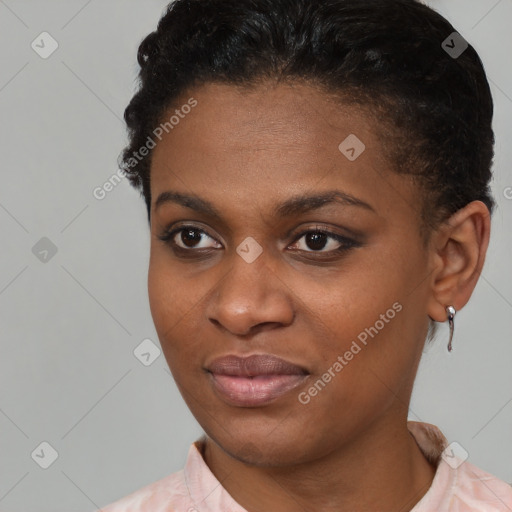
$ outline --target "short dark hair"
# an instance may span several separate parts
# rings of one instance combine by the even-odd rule
[[[301,80],[339,95],[342,101],[369,107],[380,122],[380,136],[394,170],[398,173],[412,175],[421,186],[423,198],[421,207],[422,231],[427,232],[471,201],[482,200],[492,214],[495,205],[489,186],[494,148],[494,134],[492,129],[493,101],[482,63],[471,44],[458,57],[450,54],[441,46],[454,33],[454,27],[436,11],[416,0],[176,0],[168,6],[155,31],[146,36],[138,48],[139,87],[124,113],[129,133],[129,143],[120,156],[119,164],[132,184],[144,195],[150,220],[151,199],[150,188],[151,151],[145,159],[132,156],[147,143],[168,110],[181,95],[194,86],[210,83],[223,83],[241,86],[252,86],[263,80]]]

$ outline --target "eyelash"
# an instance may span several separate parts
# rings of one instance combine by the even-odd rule
[[[342,235],[333,232],[321,227],[305,230],[296,235],[291,245],[293,245],[303,237],[308,234],[323,234],[341,244],[339,248],[329,251],[314,251],[296,250],[300,253],[326,255],[340,254],[345,253],[354,248],[362,246],[359,242]],[[184,231],[191,231],[208,236],[213,240],[216,240],[204,230],[191,225],[183,225],[175,229],[165,232],[157,238],[167,244],[177,254],[192,253],[184,257],[193,257],[192,252],[203,254],[218,249],[206,248],[198,249],[190,248],[186,249],[177,245],[173,240],[176,235]]]

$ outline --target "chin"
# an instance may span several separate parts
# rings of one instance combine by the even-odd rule
[[[302,463],[306,453],[303,449],[303,437],[297,434],[296,436],[288,432],[283,431],[281,436],[274,438],[270,442],[268,435],[259,428],[259,436],[257,432],[243,432],[238,436],[230,436],[225,431],[221,432],[207,432],[208,437],[224,451],[228,455],[236,460],[249,465],[261,467],[272,467],[276,468],[289,466]]]

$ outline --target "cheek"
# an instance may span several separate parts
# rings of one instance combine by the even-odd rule
[[[157,329],[169,328],[173,325],[183,320],[189,315],[194,313],[193,309],[201,300],[201,295],[206,292],[200,280],[194,280],[186,278],[184,269],[170,260],[167,249],[152,246],[148,274],[148,294],[150,307],[154,322]]]
[[[328,381],[336,400],[341,401],[370,394],[386,396],[400,388],[406,376],[410,376],[418,353],[418,343],[413,334],[417,331],[417,319],[422,317],[414,312],[420,305],[411,303],[409,280],[410,268],[401,266],[399,272],[392,258],[386,257],[356,269],[355,264],[350,272],[325,281],[322,286],[315,287],[315,292],[307,294],[305,290],[296,289],[296,293],[304,298],[303,320],[309,323],[303,328],[314,334],[315,349],[318,363],[315,369],[316,374]]]
[[[166,357],[176,344],[172,341],[177,339],[177,331],[182,323],[187,321],[187,304],[190,302],[188,298],[190,287],[184,286],[177,272],[171,272],[169,265],[165,263],[165,258],[160,255],[155,255],[152,251],[148,274],[148,294],[151,313],[158,336]]]
[[[187,277],[176,265],[170,265],[166,254],[156,252],[151,254],[148,276],[148,294],[151,313],[156,330],[165,356],[172,372],[190,373],[195,357],[196,363],[193,371],[197,371],[197,358],[200,353],[200,348],[204,346],[205,341],[199,332],[201,324],[201,312],[207,299],[211,285],[208,279]]]
[[[165,267],[159,263],[157,258],[151,256],[148,274],[148,293],[150,309],[155,326],[159,334],[172,325],[180,312],[176,306],[179,302],[175,292],[176,288],[176,284],[172,278],[165,272]],[[175,307],[171,307],[174,303]]]

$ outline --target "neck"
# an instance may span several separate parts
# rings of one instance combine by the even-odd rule
[[[298,465],[277,467],[258,467],[246,464],[230,456],[211,440],[207,439],[203,455],[206,463],[225,489],[242,507],[251,512],[295,512],[301,508],[326,512],[345,510],[364,512],[371,510],[408,512],[424,496],[431,484],[436,470],[425,458],[407,428],[406,418],[401,418],[395,425],[385,424],[381,421],[365,430],[349,443],[316,460]]]

